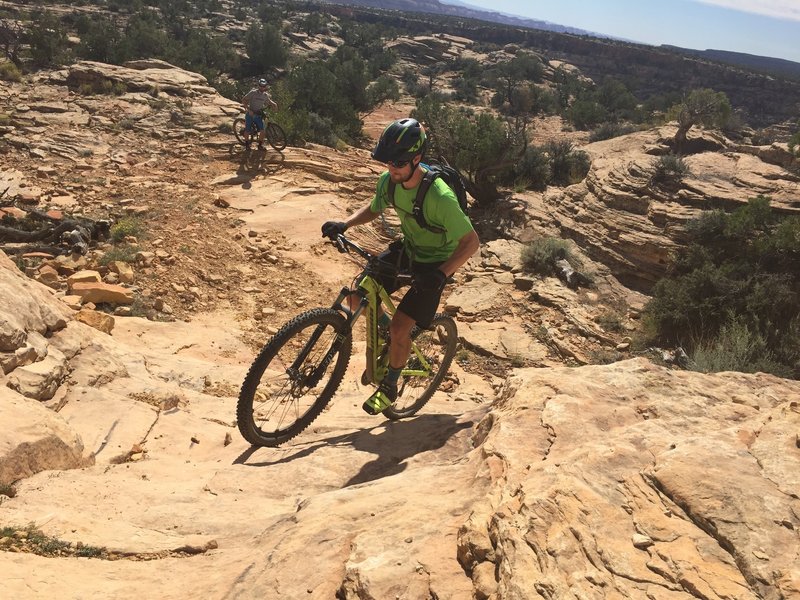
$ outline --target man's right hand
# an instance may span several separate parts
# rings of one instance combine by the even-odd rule
[[[322,226],[322,236],[330,239],[335,241],[338,236],[344,234],[348,227],[346,223],[333,221],[327,221]]]

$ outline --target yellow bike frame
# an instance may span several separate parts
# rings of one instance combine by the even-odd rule
[[[366,368],[368,380],[378,385],[383,379],[388,369],[389,358],[385,340],[381,337],[377,323],[378,319],[378,307],[382,304],[386,313],[391,316],[397,311],[387,291],[371,275],[366,275],[359,282],[356,291],[344,287],[334,306],[348,314],[351,323],[355,322],[362,312],[366,309],[367,327],[367,336],[366,340],[368,360]],[[431,375],[431,365],[413,341],[411,347],[412,355],[416,357],[419,366],[413,369],[405,368],[401,371],[401,376],[424,377]],[[361,295],[361,301],[359,306],[353,313],[341,303],[351,295]]]

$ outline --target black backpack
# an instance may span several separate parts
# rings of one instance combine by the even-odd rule
[[[468,214],[467,194],[460,172],[443,161],[432,161],[419,164],[427,169],[419,186],[413,208],[413,215],[419,226],[430,231],[438,233],[444,232],[441,228],[429,224],[424,218],[423,204],[425,197],[430,187],[437,178],[441,178],[451,189],[456,197],[464,214]],[[388,199],[394,207],[394,192],[396,184],[389,179]]]

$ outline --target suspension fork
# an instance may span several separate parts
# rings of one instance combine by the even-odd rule
[[[348,288],[343,288],[332,307],[346,314],[347,319],[345,328],[337,333],[333,343],[326,353],[319,365],[315,368],[310,377],[310,381],[315,383],[320,379],[349,334],[352,329],[352,324],[362,312],[367,301],[363,295],[359,306],[353,313],[342,304],[345,298],[356,293]],[[325,328],[325,325],[318,325],[288,370],[292,373],[299,373],[301,366],[305,361],[313,348],[319,340]]]

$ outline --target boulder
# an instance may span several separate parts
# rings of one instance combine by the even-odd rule
[[[95,304],[105,303],[114,304],[131,304],[134,300],[133,292],[129,289],[118,285],[102,283],[83,282],[74,284],[71,290],[73,294],[81,297],[83,303],[87,303],[91,302]]]
[[[7,485],[44,470],[81,468],[94,462],[92,457],[85,455],[83,444],[80,438],[58,414],[46,408],[36,401],[24,397],[5,387],[0,387],[0,420],[3,424],[4,433],[0,438],[0,485]]]

